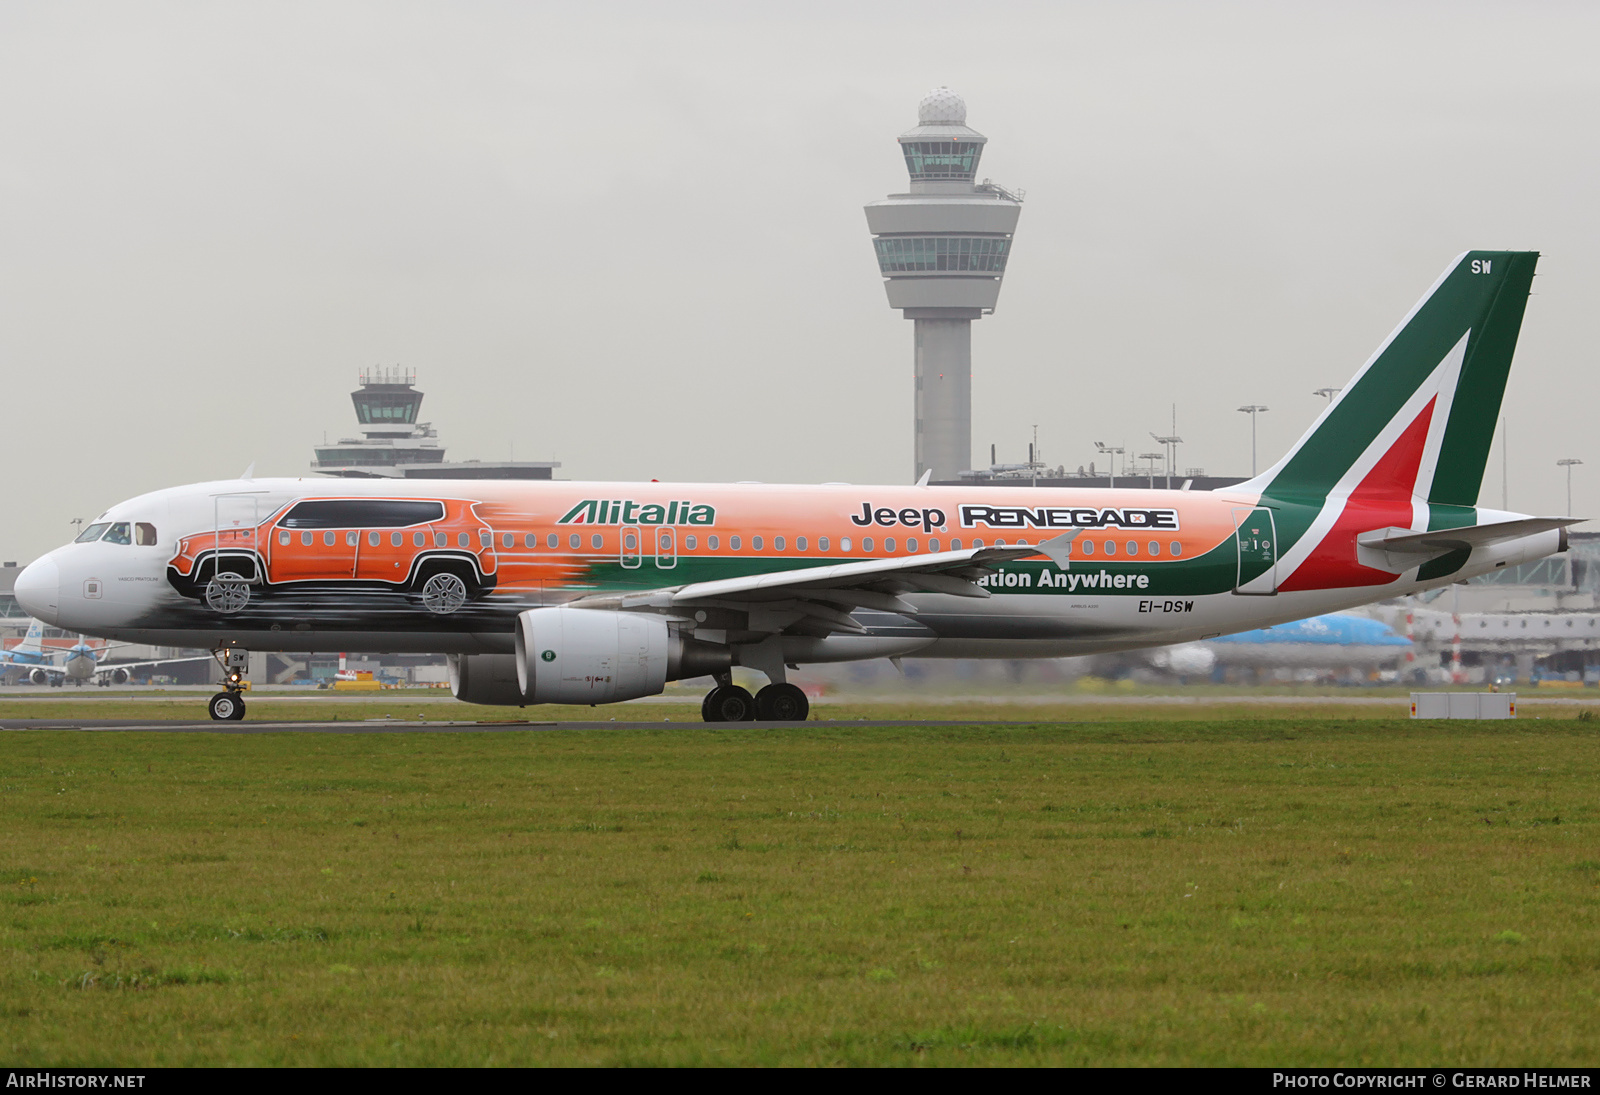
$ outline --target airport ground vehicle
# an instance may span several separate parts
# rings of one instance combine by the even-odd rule
[[[149,526],[176,538],[148,545],[104,539],[67,545],[36,561],[16,579],[16,598],[36,617],[95,636],[217,649],[447,652],[456,696],[479,704],[604,703],[660,693],[666,681],[710,675],[716,682],[702,709],[707,720],[805,718],[808,704],[785,674],[794,665],[882,657],[1052,657],[1156,647],[1297,620],[1451,582],[1563,550],[1569,517],[1535,517],[1478,507],[1479,487],[1538,255],[1473,251],[1457,258],[1289,453],[1255,479],[1224,491],[1003,489],[983,487],[522,482],[461,482],[241,480],[176,487],[119,503],[99,520],[108,527]],[[377,529],[382,556],[365,572],[347,537],[354,527],[290,526],[360,501],[444,507],[447,543],[428,542],[433,521]],[[444,611],[417,598],[418,559],[474,535],[479,594]],[[258,569],[230,571],[264,596],[194,598],[245,557]],[[757,669],[771,682],[754,697],[731,682],[733,665]],[[288,549],[280,582],[271,552]],[[203,568],[208,536],[215,564]]]

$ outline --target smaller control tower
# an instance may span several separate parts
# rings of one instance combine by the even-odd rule
[[[864,207],[890,304],[915,324],[915,476],[931,471],[933,480],[953,481],[971,466],[971,323],[995,309],[1023,197],[987,180],[974,182],[986,137],[967,126],[965,102],[952,90],[940,86],[918,104],[919,125],[898,138],[910,176],[910,190]]]
[[[336,444],[317,446],[310,470],[324,475],[354,478],[550,479],[560,462],[444,462],[445,451],[431,423],[417,421],[424,394],[414,388],[416,373],[410,370],[376,368],[359,373],[360,389],[350,393],[363,438],[343,438]]]

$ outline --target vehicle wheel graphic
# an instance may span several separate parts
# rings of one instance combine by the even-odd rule
[[[451,572],[441,572],[433,575],[425,581],[422,591],[422,603],[427,610],[435,614],[444,615],[453,613],[464,605],[468,598],[468,590],[465,581],[458,575]]]
[[[219,613],[232,614],[242,611],[248,603],[250,594],[247,582],[241,578],[230,576],[219,576],[211,579],[206,585],[204,597],[208,606]]]

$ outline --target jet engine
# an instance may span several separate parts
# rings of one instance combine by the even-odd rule
[[[110,675],[113,683],[117,685],[127,684],[131,676],[128,670],[119,668],[112,671]]]
[[[42,669],[35,668],[27,675],[30,682],[36,685],[42,685],[48,683],[49,675]]]
[[[448,658],[450,687],[453,695],[464,702],[489,705],[523,705],[528,701],[522,696],[514,656],[502,654],[474,655],[450,654]]]
[[[451,690],[458,699],[479,704],[519,705],[552,703],[594,705],[659,694],[667,681],[705,675],[730,668],[733,662],[731,648],[681,636],[660,615],[558,607],[527,610],[518,616],[514,655],[450,655]]]

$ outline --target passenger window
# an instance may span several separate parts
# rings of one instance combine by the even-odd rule
[[[1170,552],[1173,557],[1179,557],[1182,553],[1182,545],[1178,542],[1171,542],[1169,546]]]
[[[928,550],[932,553],[938,553],[940,550],[940,545],[938,539],[930,539],[928,542]]]
[[[323,534],[323,542],[325,546],[334,546],[336,542],[336,533],[332,531],[328,531]]]
[[[282,546],[286,546],[290,543],[291,533],[287,530],[280,529],[278,533],[278,543]]]
[[[359,533],[355,531],[347,531],[345,538],[346,545],[353,547],[357,545],[359,540]]]
[[[597,550],[603,548],[603,538],[601,534],[595,534],[591,536],[591,547]]]
[[[1131,556],[1136,556],[1138,552],[1138,545],[1136,541],[1129,540],[1125,546],[1127,554]]]
[[[785,537],[779,536],[774,538],[774,550],[782,552],[781,551],[785,550]]]
[[[465,532],[458,533],[457,542],[459,547],[464,548],[470,547],[471,540],[469,534]]]
[[[135,545],[140,546],[155,546],[157,542],[157,533],[154,525],[146,522],[135,523]]]
[[[630,551],[636,550],[638,546],[638,539],[636,533],[631,531],[625,534],[624,539],[625,548]]]
[[[381,533],[374,531],[368,534],[368,540],[369,546],[375,547],[380,545],[381,541]]]
[[[571,549],[579,549],[581,546],[581,535],[574,533],[569,536],[569,545]]]
[[[302,546],[309,546],[313,543],[314,535],[310,530],[301,532],[301,542]]]
[[[1116,545],[1114,541],[1109,540],[1104,542],[1104,553],[1108,556],[1112,556],[1116,554]]]
[[[821,552],[827,552],[830,548],[830,541],[828,537],[818,537],[818,550]]]
[[[81,532],[74,542],[79,543],[86,543],[98,540],[109,526],[109,523],[103,522],[90,525]]]
[[[796,538],[796,549],[803,552],[807,550],[807,538],[802,536]]]
[[[710,535],[708,538],[708,549],[714,551],[719,549],[719,537],[716,535]]]
[[[529,534],[525,535],[524,542],[526,548],[531,549],[537,549],[538,545],[538,538],[536,534]]]
[[[687,550],[694,550],[697,545],[697,537],[691,534],[685,536],[685,546]]]
[[[980,538],[974,538],[972,542],[972,549],[982,549],[984,546],[984,541]]]
[[[914,538],[908,538],[906,542],[906,550],[913,553],[918,551],[918,541]]]
[[[739,551],[741,547],[741,537],[735,535],[730,537],[730,550]]]
[[[547,536],[547,547],[551,549],[556,549],[559,545],[559,538],[557,533],[549,533]]]
[[[1083,543],[1083,554],[1086,556],[1092,556],[1095,552],[1095,546],[1093,541],[1085,540]]]
[[[863,537],[861,541],[861,550],[866,553],[869,553],[873,551],[874,542],[872,537]]]
[[[399,532],[393,532],[390,538],[391,546],[398,547],[403,545],[403,534]]]
[[[754,536],[752,539],[752,549],[758,551],[763,550],[763,537],[759,536]]]
[[[962,543],[959,538],[951,539],[950,548],[953,551],[957,551],[962,550]]]
[[[103,537],[104,542],[118,544],[127,545],[131,543],[129,524],[125,522],[118,522],[111,525]]]
[[[1160,556],[1160,547],[1159,543],[1155,541],[1152,541],[1147,544],[1148,553],[1152,556]]]
[[[842,537],[840,541],[840,550],[847,553],[851,551],[851,539],[848,537]]]
[[[887,553],[893,553],[896,549],[896,543],[894,538],[884,538],[884,551]]]
[[[502,539],[502,546],[505,548],[512,548],[514,545],[514,535],[510,533],[504,533]]]
[[[413,534],[413,546],[422,547],[426,545],[427,535],[422,532],[417,532]]]
[[[492,533],[486,529],[480,529],[478,534],[481,547],[488,548],[492,546]]]

